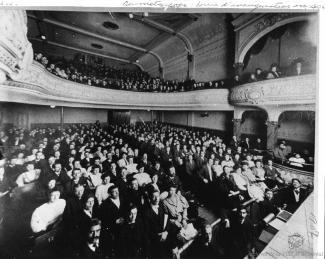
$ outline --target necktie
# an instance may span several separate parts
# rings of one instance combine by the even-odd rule
[[[299,190],[295,190],[295,192],[297,195],[301,192]]]

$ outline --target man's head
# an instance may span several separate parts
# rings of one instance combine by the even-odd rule
[[[176,195],[177,190],[177,186],[173,184],[172,184],[168,187],[168,191],[169,197],[172,197]]]
[[[150,201],[152,205],[158,205],[160,201],[160,193],[159,191],[155,191],[153,192],[152,192],[150,197]]]
[[[62,167],[60,163],[55,163],[54,169],[56,173],[59,173],[61,171]]]
[[[108,190],[108,192],[111,198],[114,199],[118,199],[119,197],[119,191],[118,186],[114,185],[112,185]]]
[[[91,219],[88,226],[88,235],[87,242],[90,244],[94,244],[98,245],[99,243],[100,236],[101,232],[101,221],[95,218],[96,219]]]
[[[52,189],[50,189],[49,194],[49,201],[50,203],[54,203],[56,201],[60,198],[60,191],[58,189],[54,188]]]
[[[90,211],[92,211],[94,205],[95,199],[95,197],[91,194],[87,196],[83,202],[84,209]]]
[[[82,197],[84,193],[84,186],[80,184],[76,184],[74,187],[74,193],[76,197],[80,200]]]
[[[101,178],[103,182],[103,184],[109,184],[110,183],[110,179],[111,179],[109,175],[107,174],[103,174],[101,177]]]
[[[267,200],[271,200],[272,199],[274,195],[272,190],[270,189],[266,189],[265,192],[265,197]]]
[[[170,177],[174,177],[176,174],[175,167],[173,166],[172,165],[169,169],[169,175]]]
[[[239,214],[239,218],[242,220],[246,218],[247,214],[247,212],[246,208],[242,207],[244,208],[240,208]]]
[[[131,188],[132,190],[136,190],[136,192],[139,188],[139,184],[137,179],[135,178],[133,178],[131,182]]]
[[[135,223],[137,216],[138,210],[136,206],[131,206],[128,211],[128,219],[129,223]]]

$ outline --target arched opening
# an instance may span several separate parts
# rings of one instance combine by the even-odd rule
[[[292,152],[303,153],[306,149],[311,155],[314,153],[315,133],[315,111],[286,111],[280,114],[278,122],[279,126],[277,134],[277,138],[278,142],[284,139],[292,148]]]
[[[245,111],[242,116],[241,135],[241,140],[243,140],[247,137],[249,138],[251,143],[255,142],[257,138],[260,138],[262,141],[263,148],[267,147],[266,146],[267,126],[266,127],[267,114],[265,111],[259,110],[255,110],[257,111]]]
[[[271,64],[276,64],[279,66],[280,70],[283,75],[288,75],[292,74],[292,70],[294,65],[298,60],[302,61],[303,73],[306,74],[315,73],[316,69],[317,37],[317,32],[316,27],[313,23],[313,21],[307,20],[302,21],[297,21],[285,24],[276,28],[260,38],[254,43],[244,55],[243,62],[243,77],[248,77],[250,73],[254,73],[257,67],[267,72],[270,68]]]

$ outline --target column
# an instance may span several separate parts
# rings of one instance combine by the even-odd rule
[[[195,77],[195,70],[194,55],[189,53],[188,53],[187,57],[188,63],[188,69],[187,78],[188,80],[196,78]]]
[[[64,124],[64,107],[62,106],[60,110],[60,122],[61,130],[63,130]]]
[[[278,122],[276,121],[268,121],[266,122],[267,126],[267,149],[269,150],[273,150],[276,144],[277,140],[277,134],[279,126]]]
[[[238,63],[234,63],[233,68],[234,66],[234,75],[239,75],[239,77],[242,73],[244,65],[242,62],[236,62]]]
[[[239,141],[241,134],[241,129],[242,119],[233,119],[233,135],[235,135]]]
[[[164,68],[163,67],[159,65],[158,72],[159,70],[159,77],[162,79],[164,79]]]

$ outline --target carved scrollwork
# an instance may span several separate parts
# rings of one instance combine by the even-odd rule
[[[287,13],[280,13],[276,14],[266,16],[262,21],[261,21],[255,24],[255,27],[256,29],[254,33],[256,34],[261,31],[268,27],[272,26],[278,22],[285,19],[289,17],[291,17],[295,14]]]
[[[168,93],[159,93],[133,92],[120,90],[106,89],[82,84],[63,79],[48,72],[43,66],[35,61],[23,74],[19,80],[14,81],[8,80],[3,84],[12,86],[16,90],[22,89],[46,95],[46,100],[62,100],[70,102],[84,103],[88,105],[108,105],[134,107],[159,108],[174,109],[174,108],[203,110],[210,109],[233,110],[233,107],[228,103],[229,89],[214,89],[188,92]]]
[[[231,91],[230,98],[230,103],[238,105],[258,106],[273,105],[303,104],[315,104],[316,100],[316,79],[315,75],[305,75],[301,76],[295,76],[271,80],[266,80],[234,87]]]
[[[22,10],[0,10],[0,70],[4,73],[10,78],[15,80],[19,78],[24,70],[32,63],[33,53],[32,47],[30,43],[27,38],[27,21],[26,12]]]

